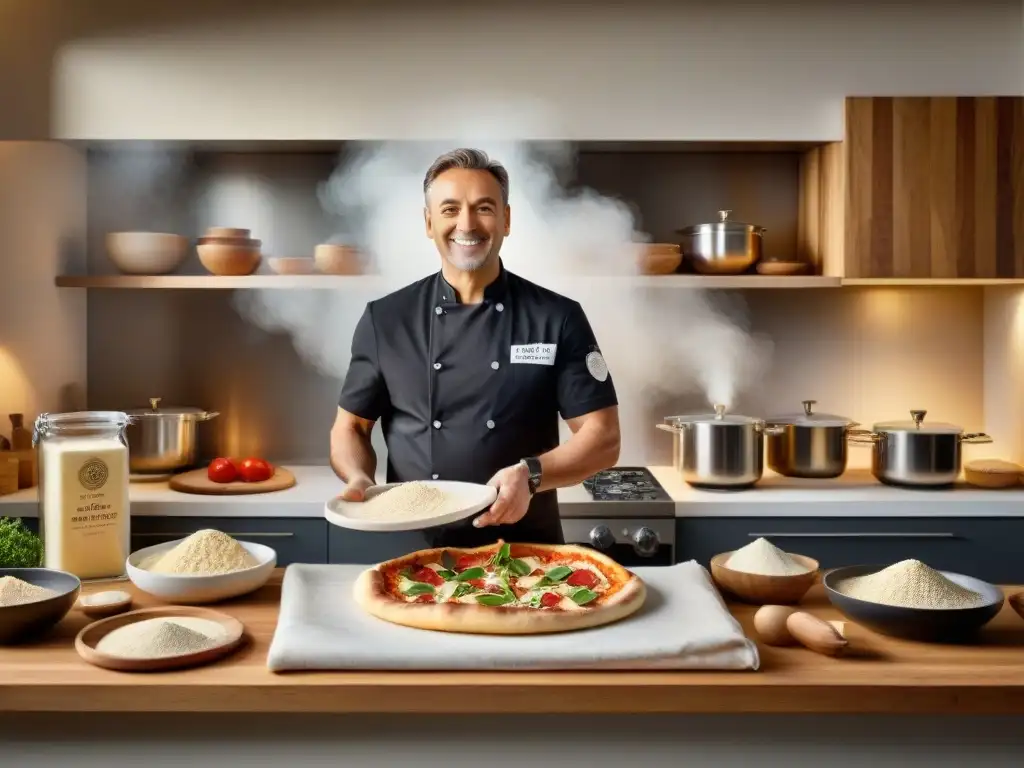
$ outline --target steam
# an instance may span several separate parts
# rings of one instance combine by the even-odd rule
[[[497,132],[483,127],[446,142],[388,142],[349,149],[330,178],[318,188],[317,199],[336,226],[330,241],[355,245],[372,258],[371,268],[380,278],[339,290],[258,290],[237,292],[235,305],[244,318],[270,332],[288,332],[303,360],[326,376],[343,379],[350,361],[351,332],[367,301],[439,270],[440,258],[424,231],[422,181],[426,169],[438,155],[457,146],[476,146],[504,164],[510,175],[511,234],[503,244],[502,257],[508,270],[579,301],[586,311],[619,392],[623,437],[621,463],[642,462],[652,427],[646,404],[700,393],[709,407],[722,403],[730,411],[743,389],[766,373],[772,346],[768,340],[749,334],[742,301],[716,292],[659,288],[626,279],[637,274],[637,243],[650,239],[638,229],[637,217],[625,202],[601,196],[589,189],[568,189],[562,181],[571,174],[575,160],[570,144],[530,143],[492,138]],[[295,253],[281,241],[289,235],[270,226],[276,220],[263,206],[272,204],[268,194],[249,191],[222,201],[223,220],[253,222],[268,254]],[[505,105],[502,114],[516,114]]]

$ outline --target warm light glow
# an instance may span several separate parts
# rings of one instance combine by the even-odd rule
[[[4,346],[0,346],[0,413],[6,414],[13,413],[20,413],[25,414],[26,424],[34,417],[35,399],[35,392],[30,381],[18,359],[11,351]]]
[[[891,330],[897,327],[905,317],[909,304],[907,291],[888,287],[884,287],[876,289],[865,290],[862,299],[861,306],[865,329],[876,330]]]

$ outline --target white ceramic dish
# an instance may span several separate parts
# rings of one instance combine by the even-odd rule
[[[224,574],[204,575],[156,573],[142,568],[141,564],[172,549],[185,539],[179,539],[138,550],[128,557],[126,569],[131,582],[141,590],[170,603],[181,604],[195,604],[210,603],[246,594],[263,586],[269,579],[276,565],[276,551],[264,545],[245,541],[238,541],[257,561],[259,565],[243,570]]]
[[[497,490],[492,486],[453,481],[422,481],[428,485],[434,486],[454,498],[454,503],[447,506],[443,513],[419,518],[404,518],[390,521],[360,516],[360,506],[366,502],[351,502],[336,498],[325,504],[325,518],[331,523],[340,527],[359,531],[384,532],[419,530],[460,521],[489,507],[497,497]],[[399,482],[375,486],[367,490],[367,500],[399,485]]]

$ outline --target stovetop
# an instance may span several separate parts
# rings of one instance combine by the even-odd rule
[[[583,481],[583,485],[595,501],[670,502],[671,498],[646,467],[615,467],[600,472]]]

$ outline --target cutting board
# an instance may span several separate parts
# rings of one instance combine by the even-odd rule
[[[228,483],[216,483],[208,479],[206,467],[175,475],[170,481],[168,486],[173,490],[185,493],[213,495],[240,495],[265,493],[279,491],[292,487],[297,483],[294,475],[286,469],[277,466],[273,476],[266,481],[251,483],[236,481]]]

